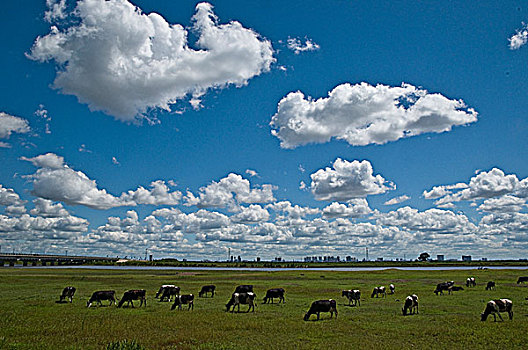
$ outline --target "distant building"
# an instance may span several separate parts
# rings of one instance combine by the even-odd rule
[[[383,261],[383,257],[379,257],[375,260],[378,261]]]
[[[462,261],[469,262],[473,261],[472,260],[472,257],[470,256],[464,256],[463,254],[462,259]]]
[[[444,261],[445,259],[444,255],[437,255],[437,261]]]
[[[259,258],[258,256],[256,259],[257,262],[260,262],[261,260],[260,256]]]
[[[488,258],[483,257],[482,259],[481,257],[481,261],[488,261]]]

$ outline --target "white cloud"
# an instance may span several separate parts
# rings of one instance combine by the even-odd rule
[[[349,201],[345,204],[336,202],[334,202],[324,208],[323,209],[323,217],[328,219],[337,218],[357,218],[365,216],[373,212],[372,211],[366,199],[362,198],[354,199]]]
[[[302,52],[315,51],[320,49],[320,46],[311,40],[312,39],[305,38],[304,44],[299,38],[288,38],[287,41],[287,45],[288,49],[292,50],[296,54],[298,54]]]
[[[82,205],[97,209],[107,209],[122,206],[134,206],[139,204],[162,205],[174,205],[179,203],[182,194],[178,191],[170,192],[164,181],[159,180],[151,183],[149,191],[141,186],[136,190],[123,193],[118,197],[108,193],[105,189],[99,189],[95,180],[90,179],[87,175],[80,171],[75,171],[66,165],[63,158],[52,153],[30,158],[20,158],[32,163],[39,168],[33,175],[27,177],[33,181],[33,195],[54,201],[58,201],[73,205]]]
[[[24,119],[20,117],[10,115],[4,112],[0,112],[0,138],[9,138],[12,133],[29,133],[30,129],[28,122]]]
[[[395,226],[413,231],[443,234],[464,234],[476,231],[476,227],[464,214],[456,214],[450,210],[432,209],[421,212],[416,209],[407,206],[388,213],[379,213],[378,223],[387,226]]]
[[[53,153],[49,153],[41,155],[32,158],[28,158],[23,156],[19,159],[31,162],[35,167],[44,168],[56,169],[60,169],[65,167],[64,158]]]
[[[150,191],[141,186],[134,191],[130,191],[121,195],[120,200],[127,202],[133,202],[137,204],[158,205],[178,205],[182,196],[181,192],[177,191],[170,192],[169,188],[162,179],[150,183]]]
[[[523,46],[527,43],[528,39],[528,25],[527,25],[523,23],[523,25],[521,29],[517,29],[515,34],[513,35],[508,39],[509,43],[509,48],[512,50],[516,50]]]
[[[334,88],[326,98],[314,99],[307,97],[301,92],[291,92],[279,102],[277,112],[271,119],[272,134],[280,139],[282,148],[292,148],[310,143],[325,143],[334,138],[345,141],[352,145],[382,144],[403,138],[428,133],[439,133],[450,131],[453,126],[463,125],[477,121],[477,112],[471,108],[467,108],[463,100],[451,100],[438,93],[433,94],[409,84],[403,84],[399,88],[379,84],[376,87],[364,82],[356,85],[345,83]]]
[[[526,208],[526,200],[513,196],[509,195],[505,195],[497,198],[491,198],[484,201],[477,209],[486,212],[505,213],[509,213],[518,212],[525,208]]]
[[[246,169],[245,173],[252,177],[258,176],[258,173],[254,170],[250,169]]]
[[[64,217],[69,216],[69,212],[65,209],[61,203],[54,203],[50,200],[45,199],[41,198],[36,198],[33,202],[36,207],[30,211],[31,215],[45,217]]]
[[[268,203],[274,201],[273,190],[273,185],[265,184],[258,188],[251,188],[248,180],[237,174],[231,173],[226,177],[217,182],[213,182],[208,186],[200,188],[198,197],[189,191],[187,192],[185,205],[191,206],[195,205],[202,208],[221,208],[228,207],[231,209],[235,209],[238,203],[244,203],[248,204],[257,203]]]
[[[59,19],[64,19],[66,16],[66,0],[46,0],[47,11],[46,11],[44,16],[45,20],[51,23],[52,22]]]
[[[269,70],[274,60],[271,43],[252,30],[235,21],[225,24],[220,24],[209,3],[198,3],[191,30],[197,35],[196,49],[191,48],[188,39],[188,32],[181,24],[170,24],[158,13],[146,14],[126,0],[79,0],[76,7],[62,23],[62,30],[53,24],[49,34],[37,37],[28,57],[42,62],[53,60],[60,66],[53,86],[66,94],[76,95],[81,103],[87,103],[91,110],[100,110],[120,120],[130,122],[143,117],[151,109],[160,108],[170,111],[170,105],[190,95],[197,106],[200,96],[210,89],[234,85],[238,87],[246,85],[251,78]]]
[[[20,196],[16,193],[13,189],[4,187],[0,183],[0,206],[20,206],[24,205],[25,201],[21,200]]]
[[[117,159],[116,157],[112,157],[112,163],[115,165],[120,165],[120,163]]]
[[[508,194],[510,194],[522,197],[526,194],[525,188],[528,181],[525,179],[520,182],[515,174],[506,175],[501,169],[494,168],[487,172],[483,171],[472,177],[466,187],[460,186],[457,188],[463,188],[462,190],[455,193],[445,192],[443,197],[437,200],[435,204],[439,205],[443,205],[447,203],[462,201],[468,201],[498,197]],[[454,188],[452,185],[448,188]],[[424,191],[424,198],[426,193]]]
[[[51,134],[50,126],[49,122],[51,121],[51,118],[48,113],[48,110],[46,110],[44,105],[40,104],[38,109],[33,114],[45,121],[45,127],[44,132],[47,134]]]
[[[407,201],[411,198],[410,197],[406,195],[401,195],[403,196],[400,196],[392,198],[384,203],[384,205],[392,205],[399,204],[403,202]]]
[[[457,183],[459,184],[451,185],[439,186],[435,186],[429,191],[423,191],[422,196],[426,199],[436,199],[447,195],[452,193],[452,191],[450,190],[467,188],[468,186],[467,184],[463,183]]]
[[[356,198],[365,197],[369,195],[380,194],[395,188],[394,184],[385,180],[380,174],[373,176],[373,171],[371,163],[368,160],[360,161],[355,160],[351,162],[338,158],[333,164],[333,168],[328,167],[324,169],[320,169],[311,175],[311,189],[315,199],[329,201],[344,201]]]
[[[231,216],[231,220],[234,222],[249,224],[268,221],[270,217],[269,212],[265,209],[259,205],[253,204],[248,207],[241,207],[241,211],[236,214]]]

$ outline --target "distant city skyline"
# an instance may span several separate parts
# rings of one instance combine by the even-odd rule
[[[0,98],[0,244],[3,251],[123,256],[153,255],[156,259],[165,257],[222,260],[229,255],[270,260],[280,256],[300,260],[308,256],[353,256],[361,260],[368,246],[371,259],[417,258],[421,252],[453,258],[519,259],[528,257],[528,96],[528,26],[528,9],[513,1],[468,3],[269,1],[256,4],[244,1],[44,0],[32,3],[12,1],[2,4],[3,86]]]

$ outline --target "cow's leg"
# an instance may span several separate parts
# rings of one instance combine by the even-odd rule
[[[317,320],[321,319],[320,318],[320,312],[317,312]]]
[[[513,318],[513,311],[509,310],[511,311],[508,311],[509,319],[512,320]]]
[[[504,321],[500,313],[501,312],[497,312],[498,315],[500,320],[503,321]]]

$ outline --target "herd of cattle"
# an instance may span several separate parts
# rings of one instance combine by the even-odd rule
[[[109,301],[110,305],[114,304],[120,309],[126,302],[128,306],[134,307],[133,300],[140,301],[140,306],[146,306],[146,290],[129,290],[125,292],[119,302],[116,301],[115,290],[95,291],[87,302],[87,307],[91,307],[95,302],[98,306],[102,306],[102,301]],[[162,285],[154,297],[160,301],[174,301],[170,310],[177,308],[181,310],[183,305],[188,305],[188,310],[194,310],[194,294],[180,294],[180,287],[173,285]],[[226,311],[234,312],[235,308],[240,312],[240,304],[248,305],[248,312],[255,310],[256,300],[256,295],[253,291],[253,285],[240,285],[235,289],[226,305]],[[513,318],[512,301],[508,299],[496,299],[488,302],[484,311],[481,315],[481,320],[485,321],[491,313],[496,321],[497,315],[502,322],[501,312],[507,312],[510,320]],[[311,315],[317,315],[318,321],[322,312],[329,312],[331,318],[338,315],[336,300],[330,299],[313,301],[303,320],[308,321]],[[406,297],[402,310],[403,315],[419,313],[419,299],[415,293]],[[284,295],[286,291],[282,288],[267,289],[266,295],[263,299],[263,304],[274,303],[274,299],[278,298],[278,303],[285,302]],[[361,293],[358,289],[342,290],[342,297],[347,297],[349,306],[360,306]],[[454,291],[459,291],[465,288],[454,285],[454,281],[448,281],[437,284],[434,294],[439,295],[446,291],[450,294]],[[59,302],[64,302],[68,299],[71,304],[77,288],[70,286],[63,289]],[[215,285],[205,285],[200,289],[199,297],[205,297],[209,294],[214,297],[216,289]],[[386,297],[387,293],[384,285],[373,288],[371,298]],[[466,281],[466,287],[476,287],[476,281],[474,277],[468,277]],[[485,290],[495,289],[495,281],[488,281]],[[528,282],[528,277],[518,277],[517,284]],[[389,294],[395,294],[395,286],[390,283],[389,288]]]

